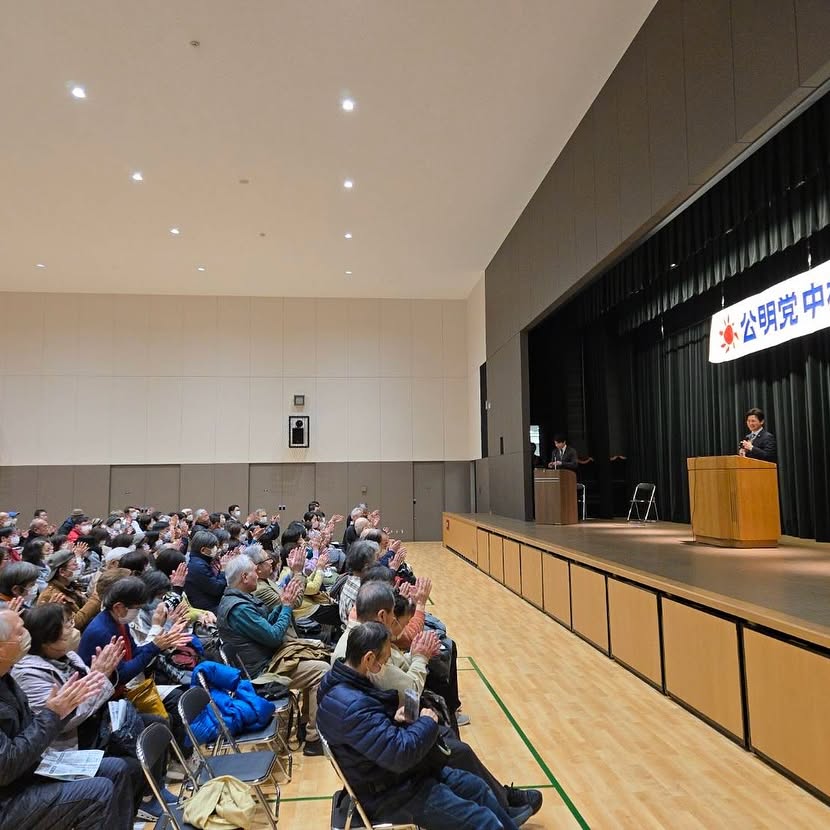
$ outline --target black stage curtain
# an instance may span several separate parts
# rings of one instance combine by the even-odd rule
[[[584,361],[581,395],[587,429],[586,443],[594,457],[606,458],[622,442],[628,459],[629,482],[654,481],[662,519],[689,522],[686,457],[734,453],[745,431],[744,412],[754,405],[766,410],[767,426],[777,436],[783,533],[830,542],[830,329],[727,364],[708,364],[708,318],[722,308],[830,259],[830,96],[825,96],[672,222],[545,321],[529,342],[543,344],[545,328],[557,329],[581,344]],[[600,472],[601,515],[608,514],[608,469]],[[613,373],[626,380],[618,402],[609,397]],[[623,425],[625,441],[614,436],[613,424]]]

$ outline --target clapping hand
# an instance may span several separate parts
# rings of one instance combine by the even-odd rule
[[[75,556],[79,556],[83,557],[89,550],[89,545],[84,542],[76,542],[73,546],[73,552]]]
[[[377,528],[380,524],[380,510],[373,510],[369,515],[370,523],[372,527]]]
[[[160,601],[156,607],[153,613],[151,622],[153,627],[162,627],[165,623],[168,617],[169,610],[167,605],[164,601]]]
[[[20,614],[24,609],[24,605],[23,605],[25,597],[23,596],[16,596],[9,601],[7,606],[7,610],[13,611],[15,613]]]
[[[217,619],[215,613],[208,611],[204,611],[198,619],[199,623],[204,626],[215,626]]]
[[[285,587],[282,592],[282,604],[292,609],[303,588],[302,582],[297,579],[292,579]]]
[[[413,598],[417,606],[425,606],[431,592],[432,584],[430,577],[417,577],[414,589],[414,594]]]
[[[90,667],[93,672],[99,672],[105,677],[109,677],[115,670],[126,654],[126,645],[122,637],[112,637],[109,643],[102,648],[99,646],[96,651],[90,662]]]
[[[103,689],[106,678],[100,672],[92,671],[81,679],[77,673],[73,674],[63,686],[54,686],[45,704],[46,708],[58,715],[59,719],[64,719],[76,709],[78,705],[99,693]]]
[[[402,547],[395,554],[390,562],[389,566],[392,571],[397,571],[404,562],[406,558],[406,549]]]
[[[343,521],[345,517],[339,514],[333,514],[329,521],[330,524],[334,525]]]
[[[411,656],[421,655],[428,661],[440,652],[440,642],[436,634],[432,631],[421,631],[413,640],[410,649]]]
[[[303,568],[305,560],[305,551],[303,547],[297,546],[288,554],[287,561],[288,566],[293,573],[296,574],[301,572]]]
[[[154,643],[161,651],[171,650],[188,645],[191,639],[191,635],[184,630],[184,623],[179,622],[174,625],[166,632],[155,637]]]
[[[322,552],[317,561],[316,570],[324,571],[328,567],[330,560],[327,552]]]
[[[184,587],[188,573],[187,563],[183,562],[170,574],[170,583],[175,587]]]

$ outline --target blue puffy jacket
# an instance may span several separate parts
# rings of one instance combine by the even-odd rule
[[[192,686],[200,685],[199,675],[204,675],[210,689],[211,695],[232,735],[236,736],[245,732],[261,729],[268,725],[273,717],[276,708],[274,703],[258,696],[250,681],[241,679],[241,671],[219,663],[206,661],[199,664],[193,671],[191,681]],[[212,742],[218,737],[219,728],[209,706],[193,721],[192,728],[200,743]]]
[[[356,792],[359,799],[371,802],[385,791],[395,790],[397,798],[407,799],[422,775],[416,768],[430,753],[439,735],[439,726],[430,717],[421,717],[409,725],[398,724],[393,720],[398,707],[397,691],[378,689],[366,678],[338,659],[321,681],[318,693],[317,726],[327,740],[347,779]]]

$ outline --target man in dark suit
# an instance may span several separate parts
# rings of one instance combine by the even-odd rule
[[[777,463],[777,454],[775,437],[765,429],[765,417],[763,411],[757,408],[751,408],[746,415],[746,423],[749,433],[740,443],[739,455],[769,462]]]
[[[567,445],[567,438],[562,434],[558,434],[554,436],[554,449],[551,460],[547,467],[554,469],[564,468],[576,472],[578,467],[578,456],[575,449]]]

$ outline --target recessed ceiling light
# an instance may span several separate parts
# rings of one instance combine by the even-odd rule
[[[341,106],[344,111],[350,112],[355,109],[355,103],[353,99],[349,98],[344,98],[341,103]]]
[[[143,175],[140,171],[136,171],[131,174],[131,179],[136,182],[142,182],[143,180]]]
[[[197,271],[202,272],[206,271],[206,268],[203,266],[197,266],[196,269]]]
[[[347,189],[352,189],[354,185],[352,180],[350,179],[346,179],[343,183],[344,188]]]
[[[173,227],[171,228],[170,229],[170,233],[173,235],[179,235],[181,230],[177,227]]]
[[[38,268],[44,268],[46,267],[45,264],[41,263],[37,263],[36,266]]]
[[[84,99],[87,97],[84,87],[77,85],[72,87],[71,92],[72,96],[77,99]]]
[[[350,270],[346,270],[345,273],[345,275],[350,276],[354,273]]]
[[[348,240],[351,239],[352,239],[352,233],[348,232],[344,234],[344,238]]]

